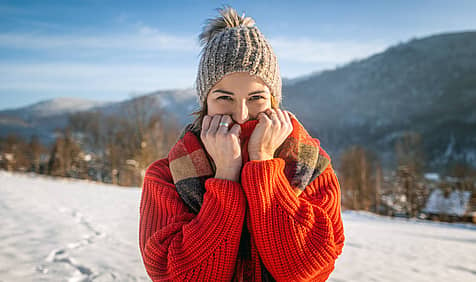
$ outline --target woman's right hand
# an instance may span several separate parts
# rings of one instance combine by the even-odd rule
[[[231,124],[232,120],[230,116],[226,115],[216,115],[212,116],[207,116],[203,117],[201,134],[200,136],[206,150],[213,160],[216,167],[216,171],[215,178],[227,179],[234,181],[238,181],[240,177],[240,173],[242,165],[242,156],[239,137],[241,128],[239,124],[235,124],[228,130],[229,126],[219,125],[222,123]]]

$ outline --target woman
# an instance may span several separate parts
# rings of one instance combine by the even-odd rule
[[[237,15],[235,10],[230,7],[220,10],[221,16],[210,20],[200,36],[203,46],[196,83],[201,109],[195,122],[187,126],[168,156],[151,164],[144,178],[140,211],[140,249],[147,272],[153,280],[246,281],[325,281],[334,268],[334,262],[342,250],[344,239],[340,208],[340,188],[329,157],[319,145],[319,140],[312,138],[292,114],[279,108],[281,100],[281,81],[278,64],[274,52],[251,18]]]

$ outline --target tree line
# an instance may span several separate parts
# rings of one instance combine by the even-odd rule
[[[49,146],[42,144],[37,136],[33,136],[28,140],[12,135],[0,139],[0,169],[12,171],[26,171],[55,176],[79,178],[126,186],[140,187],[147,167],[154,161],[165,156],[176,141],[180,132],[180,126],[162,110],[157,107],[153,97],[142,96],[134,99],[129,103],[125,103],[121,109],[112,114],[96,111],[77,112],[69,116],[68,124],[65,128],[57,130],[55,141]],[[432,189],[439,188],[443,189],[446,195],[453,190],[470,191],[475,199],[476,191],[475,183],[476,171],[470,164],[457,162],[448,164],[446,174],[457,180],[452,183],[431,183],[424,177],[425,165],[425,158],[422,146],[422,136],[416,132],[406,132],[396,140],[394,153],[396,161],[394,168],[383,170],[378,154],[359,145],[352,146],[343,151],[338,159],[337,173],[341,186],[342,196],[341,200],[343,209],[363,210],[390,215],[418,216],[424,207]]]
[[[126,186],[140,186],[147,167],[154,161],[165,156],[178,137],[180,128],[174,119],[165,115],[164,111],[156,107],[152,97],[143,96],[133,99],[130,103],[124,104],[120,110],[112,114],[95,111],[78,112],[69,116],[67,126],[56,131],[55,141],[49,146],[40,143],[38,136],[32,136],[28,141],[14,135],[10,135],[0,139],[0,168],[5,170],[34,172],[47,175],[85,179]]]
[[[426,165],[421,134],[409,131],[402,134],[395,142],[394,153],[396,161],[393,169],[387,169],[385,175],[378,154],[359,145],[353,145],[342,152],[339,159],[338,176],[341,185],[342,195],[341,201],[343,209],[371,211],[380,214],[410,217],[418,217],[424,209],[430,193],[435,189],[442,189],[447,198],[452,191],[468,191],[472,193],[469,209],[476,209],[476,169],[466,162],[456,161],[450,161],[443,172],[441,179],[435,181],[429,180],[424,177]],[[448,215],[442,214],[436,219],[443,220],[448,219]],[[466,220],[475,220],[469,218]]]

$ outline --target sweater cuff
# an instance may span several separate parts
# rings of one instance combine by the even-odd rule
[[[246,207],[246,199],[239,184],[232,181],[220,179],[209,178],[205,182],[206,191],[201,209],[196,218],[199,223],[200,221],[199,229],[193,228],[191,230],[187,224],[183,229],[184,237],[189,238],[188,243],[184,248],[191,251],[187,253],[193,257],[192,261],[198,261],[211,251],[211,247],[210,242],[214,242],[213,244],[218,245],[221,240],[230,240],[238,244],[244,219]]]
[[[295,211],[298,207],[298,198],[284,173],[285,161],[281,158],[273,158],[275,159],[260,161],[248,161],[243,168],[242,175],[242,180],[243,188],[247,196],[248,200],[264,205],[263,208],[268,205],[277,200],[286,209],[290,211]]]
[[[234,210],[238,209],[244,205],[242,204],[246,204],[246,199],[240,184],[237,182],[229,180],[216,178],[208,178],[205,182],[205,188],[208,193],[212,193],[220,202],[224,204],[224,208],[228,210]]]

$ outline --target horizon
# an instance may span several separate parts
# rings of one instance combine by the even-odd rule
[[[278,58],[283,79],[293,79],[326,70],[332,70],[356,60],[361,60],[381,52],[392,46],[412,40],[440,34],[475,30],[476,20],[471,13],[476,7],[475,1],[430,1],[387,3],[369,0],[345,5],[337,3],[304,1],[298,5],[286,2],[276,2],[270,7],[265,2],[233,1],[211,1],[194,6],[192,11],[189,7],[197,1],[184,1],[168,3],[153,3],[142,0],[138,5],[120,1],[106,1],[89,0],[65,4],[60,1],[25,1],[21,3],[0,3],[0,74],[1,110],[14,109],[59,97],[114,102],[128,99],[135,95],[143,95],[157,91],[193,88],[200,49],[197,38],[206,19],[217,16],[215,9],[227,4],[255,20],[257,25],[270,42]]]

